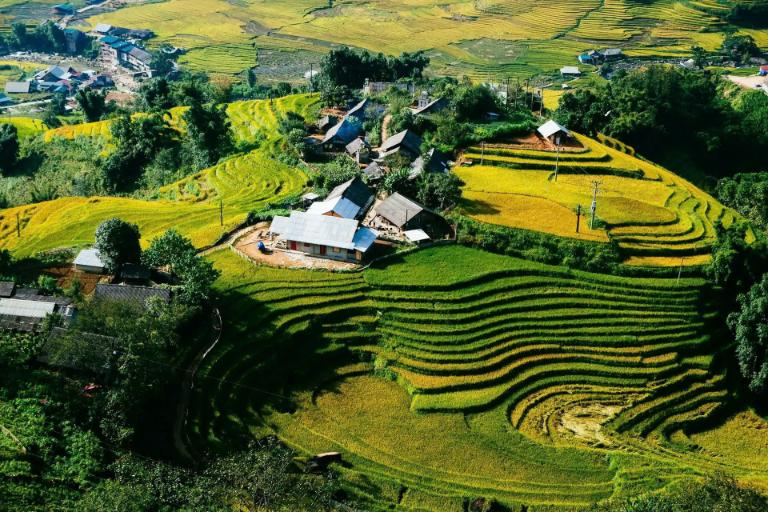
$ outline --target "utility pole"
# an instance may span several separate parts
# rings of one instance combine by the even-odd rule
[[[220,202],[220,224],[223,228],[223,199],[221,199]]]
[[[542,86],[540,89],[540,107],[539,116],[542,117],[543,115],[543,102],[544,100],[543,95],[544,89]]]
[[[678,275],[677,278],[677,285],[679,285],[681,277],[684,262],[684,258],[682,256],[681,259]]]
[[[579,203],[577,206],[577,211],[576,216],[577,214],[576,223],[576,233],[579,233],[580,229],[581,206]]]
[[[20,237],[20,215],[18,211],[16,212],[17,228],[17,237],[21,238]]]
[[[534,102],[535,92],[536,82],[534,81],[533,80],[530,95],[531,93],[530,111],[533,112],[533,108]]]
[[[557,182],[559,168],[559,164],[560,144],[560,138],[559,134],[556,138],[556,163],[554,177],[554,181]]]
[[[510,79],[511,78],[507,77],[506,82],[506,94],[505,103],[508,108],[510,104],[510,91],[509,89]]]
[[[599,187],[603,182],[596,180],[592,180],[592,184],[594,188],[593,191],[593,198],[591,206],[591,216],[590,229],[594,229],[595,216],[596,212],[597,204],[597,196]]]

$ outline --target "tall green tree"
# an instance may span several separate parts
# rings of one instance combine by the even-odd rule
[[[19,143],[17,130],[15,126],[3,122],[0,126],[0,171],[7,172],[15,166],[17,162],[19,154]]]
[[[745,294],[739,295],[738,299],[739,309],[728,317],[728,324],[734,335],[736,342],[736,355],[742,375],[747,382],[749,389],[755,393],[764,394],[768,391],[768,273]]]
[[[206,105],[197,100],[193,100],[188,109],[182,116],[186,126],[186,133],[183,144],[186,159],[193,169],[201,169],[213,165],[222,157],[232,151],[233,143],[230,120],[223,105],[210,104]]]
[[[141,250],[139,242],[140,234],[138,227],[134,224],[128,223],[118,218],[113,218],[104,221],[98,227],[95,234],[95,246],[98,251],[102,260],[110,272],[117,272],[121,265],[128,263],[139,263],[141,256]]]
[[[82,110],[87,121],[91,122],[100,120],[107,111],[106,96],[106,92],[94,90],[95,89],[82,89],[77,92],[75,98]]]

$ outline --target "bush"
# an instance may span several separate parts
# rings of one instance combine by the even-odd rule
[[[616,273],[622,260],[617,244],[592,243],[557,237],[536,232],[515,229],[481,223],[460,215],[453,215],[452,220],[456,223],[458,243],[468,246],[480,248],[492,252],[509,255],[548,264],[565,266],[593,272]]]

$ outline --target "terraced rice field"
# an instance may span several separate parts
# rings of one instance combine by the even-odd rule
[[[44,132],[49,129],[42,120],[34,118],[22,117],[5,117],[0,119],[0,123],[12,124],[16,127],[19,138],[23,139],[33,137]]]
[[[615,240],[633,264],[657,264],[679,265],[681,260],[694,265],[705,261],[715,237],[714,223],[719,221],[728,227],[738,215],[686,180],[658,166],[633,156],[633,150],[616,141],[603,138],[604,143],[577,135],[584,148],[576,151],[561,152],[558,158],[555,152],[517,149],[490,145],[469,148],[463,156],[474,164],[455,169],[465,184],[463,209],[471,216],[481,221],[513,227],[541,231],[561,236],[600,241]],[[589,215],[595,181],[599,181],[596,229],[590,229]],[[583,213],[580,232],[576,233],[576,212],[579,204]],[[557,180],[554,175],[556,164],[558,168]]]
[[[221,448],[272,432],[304,454],[340,450],[347,465],[340,469],[349,492],[364,502],[378,498],[382,511],[388,506],[427,511],[463,511],[467,502],[481,497],[512,506],[567,510],[611,497],[652,490],[719,469],[761,486],[768,485],[764,463],[742,464],[744,443],[761,453],[765,448],[753,436],[727,447],[729,440],[768,429],[768,422],[753,413],[740,413],[716,428],[706,430],[730,400],[723,372],[716,364],[712,325],[717,309],[703,280],[618,278],[567,270],[451,245],[412,253],[361,272],[340,274],[255,267],[227,250],[209,256],[224,273],[217,285],[225,313],[225,336],[201,369],[188,425],[190,439],[199,449]]]
[[[153,44],[168,43],[189,49],[181,61],[193,69],[213,73],[234,74],[258,63],[281,77],[280,63],[265,55],[277,51],[286,57],[284,65],[291,70],[293,80],[301,80],[309,65],[332,46],[341,44],[392,54],[425,49],[432,57],[436,72],[487,80],[554,72],[563,65],[574,63],[579,52],[597,46],[621,47],[636,55],[676,56],[687,55],[694,43],[711,50],[719,46],[721,22],[709,7],[690,0],[659,0],[650,4],[623,0],[555,0],[547,4],[530,0],[485,0],[480,2],[460,0],[438,4],[424,0],[409,0],[335,3],[332,7],[308,0],[235,2],[220,0],[170,0],[163,2],[127,6],[117,11],[91,17],[86,22],[148,28],[159,34]],[[768,41],[765,31],[751,31],[761,45]],[[304,68],[294,62],[298,54],[306,60]]]
[[[18,256],[32,255],[36,252],[93,243],[93,232],[100,222],[112,216],[139,224],[145,244],[154,236],[172,227],[189,236],[197,246],[206,246],[216,241],[223,233],[241,224],[249,211],[303,190],[307,179],[304,173],[275,160],[267,143],[260,149],[233,157],[214,166],[158,190],[154,200],[108,197],[68,197],[25,206],[0,210],[0,247],[12,250]],[[316,106],[316,98],[309,96],[290,96],[279,100],[241,102],[230,107],[235,135],[238,140],[252,142],[259,138],[269,141],[276,137],[277,118],[290,109],[304,115]],[[91,133],[101,137],[104,132],[104,128],[89,130],[81,126],[81,134]],[[223,202],[224,223],[220,223],[220,208]],[[171,116],[178,120],[178,111]],[[17,218],[21,236],[17,232]]]

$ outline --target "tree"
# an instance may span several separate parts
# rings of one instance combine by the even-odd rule
[[[232,150],[233,145],[230,121],[224,106],[214,104],[206,105],[194,99],[189,108],[182,116],[187,128],[183,143],[186,153],[186,159],[194,169],[200,169],[211,166]]]
[[[157,267],[168,266],[172,274],[179,277],[181,284],[180,300],[185,304],[194,305],[202,303],[209,298],[211,287],[220,274],[213,266],[211,262],[198,256],[196,250],[190,240],[184,237],[175,230],[168,230],[164,234],[153,239],[143,256],[144,263],[150,266]]]
[[[746,380],[751,391],[758,394],[765,394],[768,389],[768,273],[745,294],[738,295],[739,310],[728,316],[728,324],[736,340],[736,355],[742,375]]]
[[[724,38],[721,48],[722,52],[734,60],[738,63],[747,63],[751,58],[760,57],[762,52],[752,36],[740,34],[727,34]]]
[[[124,263],[139,263],[141,256],[141,250],[139,242],[140,236],[138,226],[126,222],[118,218],[112,218],[101,223],[96,230],[95,239],[95,248],[99,251],[100,257],[110,272],[116,272]]]
[[[699,69],[703,69],[707,65],[708,61],[708,55],[705,49],[700,46],[696,45],[691,47],[692,58],[695,66]]]
[[[570,129],[582,133],[589,134],[593,134],[601,130],[605,121],[605,116],[607,105],[601,104],[598,97],[599,93],[588,89],[580,89],[571,93],[564,94],[561,99],[558,108],[555,112],[554,117],[559,122]]]
[[[716,189],[716,195],[721,202],[737,210],[762,230],[768,230],[768,171],[759,173],[743,173],[719,180]]]
[[[94,90],[95,89],[80,89],[76,95],[75,98],[83,111],[87,121],[91,122],[100,120],[107,110],[106,101],[106,92]]]
[[[66,95],[62,93],[58,94],[55,94],[51,101],[47,106],[44,112],[43,121],[49,128],[56,128],[62,124],[58,117],[58,116],[66,114]]]
[[[0,171],[7,172],[15,166],[19,155],[19,146],[18,133],[16,127],[10,124],[2,123],[0,126]]]
[[[484,119],[487,113],[498,111],[499,107],[495,94],[485,85],[475,86],[468,85],[460,88],[455,94],[453,104],[456,114],[457,120],[462,121],[478,121]]]
[[[417,196],[418,201],[430,208],[436,208],[442,210],[454,205],[458,202],[461,196],[461,181],[454,173],[424,173],[419,177],[417,185]]]
[[[714,283],[723,288],[726,300],[732,299],[749,288],[754,283],[768,270],[768,249],[763,239],[759,238],[749,245],[746,240],[748,226],[743,223],[739,223],[726,228],[719,224],[715,225],[716,239],[712,247],[712,259],[707,269],[707,274]]]

